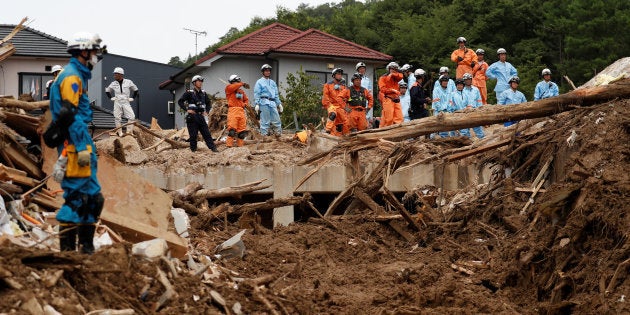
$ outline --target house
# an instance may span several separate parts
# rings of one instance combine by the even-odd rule
[[[105,54],[103,59],[95,67],[92,71],[92,78],[88,84],[88,95],[95,108],[93,120],[95,129],[111,129],[114,125],[112,110],[114,104],[106,97],[105,89],[113,79],[113,69],[119,65],[126,70],[126,78],[133,80],[139,89],[139,96],[132,104],[137,119],[143,122],[150,122],[152,117],[156,117],[163,128],[173,128],[173,114],[169,114],[168,103],[173,97],[169,91],[158,90],[157,86],[162,82],[164,77],[180,69],[169,65],[113,54]],[[30,94],[34,100],[42,100],[46,92],[45,88],[46,82],[52,78],[50,71],[53,65],[66,65],[71,57],[66,50],[67,44],[65,40],[52,36],[28,27],[24,27],[9,41],[15,46],[15,52],[9,57],[0,62],[0,95],[11,95],[15,97],[24,94]],[[9,34],[17,25],[0,24],[0,39]]]
[[[373,77],[375,68],[381,67],[393,58],[388,55],[315,29],[302,31],[280,23],[273,23],[223,46],[212,53],[198,60],[192,65],[176,73],[160,85],[160,89],[172,91],[175,103],[189,86],[192,76],[199,74],[206,78],[203,87],[206,92],[225,98],[224,90],[228,77],[232,74],[238,74],[243,81],[253,85],[261,75],[260,68],[264,63],[272,66],[272,78],[279,83],[281,95],[286,84],[287,73],[295,73],[301,69],[308,74],[318,77],[313,84],[320,86],[330,80],[332,68],[343,68],[346,80],[354,73],[356,63],[362,60],[367,66],[367,75]],[[183,113],[177,112],[175,126],[184,126]],[[253,100],[253,90],[248,90],[249,95]]]

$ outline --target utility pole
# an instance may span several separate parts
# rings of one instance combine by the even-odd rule
[[[203,35],[206,36],[207,34],[207,32],[205,31],[199,31],[186,28],[182,28],[194,34],[195,36],[195,60],[197,60],[197,54],[198,56],[197,47],[197,39],[199,35]]]

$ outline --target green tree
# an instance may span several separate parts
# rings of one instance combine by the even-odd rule
[[[180,60],[181,59],[177,56],[174,56],[173,58],[172,56],[168,63],[168,65],[179,67],[183,68],[184,66],[184,62]]]
[[[322,91],[312,84],[313,80],[317,80],[316,76],[309,75],[300,68],[295,74],[291,73],[287,73],[285,95],[281,95],[281,99],[284,109],[281,118],[283,126],[287,126],[294,121],[293,112],[297,113],[298,121],[298,125],[295,129],[301,129],[303,124],[313,123],[315,126],[319,123],[322,116],[321,107],[321,103]]]

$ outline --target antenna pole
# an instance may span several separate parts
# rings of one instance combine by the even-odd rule
[[[205,31],[199,31],[186,28],[183,28],[183,29],[188,31],[195,35],[195,60],[197,60],[198,56],[197,57],[198,53],[197,39],[199,35],[207,36],[207,32]]]

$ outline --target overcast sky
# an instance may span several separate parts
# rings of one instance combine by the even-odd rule
[[[312,6],[327,3],[339,3],[339,1],[325,0],[205,0],[188,1],[141,0],[73,1],[62,0],[52,1],[30,0],[13,0],[3,2],[0,12],[0,24],[18,24],[23,17],[28,17],[27,26],[68,41],[75,32],[86,31],[100,34],[110,53],[147,60],[166,63],[174,56],[184,59],[190,54],[195,55],[195,35],[183,28],[207,32],[206,36],[198,35],[197,42],[199,52],[215,43],[232,27],[242,29],[248,25],[253,17],[269,18],[275,16],[277,5],[292,10],[296,10],[300,3],[307,3]]]

